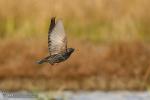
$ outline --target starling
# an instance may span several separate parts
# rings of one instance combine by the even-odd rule
[[[62,20],[60,20],[60,19],[55,22],[55,17],[53,17],[52,16],[51,21],[48,33],[48,45],[49,55],[46,57],[36,62],[39,64],[43,64],[41,63],[47,62],[52,65],[56,63],[59,63],[63,61],[67,60],[74,51],[74,48],[67,48],[67,39],[66,34],[64,30],[64,26],[63,25]]]

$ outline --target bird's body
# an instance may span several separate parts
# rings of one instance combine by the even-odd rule
[[[65,34],[63,25],[61,20],[58,20],[55,24],[55,19],[54,16],[51,20],[51,22],[48,34],[48,44],[49,52],[49,56],[46,57],[42,59],[37,62],[39,64],[43,64],[41,63],[47,62],[51,64],[52,65],[56,63],[59,63],[68,59],[73,52],[75,50],[72,48],[67,48],[67,41],[66,34]]]
[[[38,61],[39,64],[41,64],[45,62],[47,62],[51,64],[52,65],[56,63],[59,63],[68,59],[73,51],[75,50],[71,48],[67,48],[70,49],[68,51],[70,52],[65,52],[57,54],[56,54],[49,56],[45,57],[45,58]]]

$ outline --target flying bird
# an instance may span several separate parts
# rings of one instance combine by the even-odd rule
[[[56,64],[54,63],[59,63],[64,61],[67,60],[74,51],[76,49],[72,48],[67,48],[67,39],[66,35],[62,21],[63,20],[57,19],[59,20],[55,21],[55,17],[53,17],[52,16],[51,21],[48,33],[48,45],[49,55],[46,57],[36,62],[39,64],[42,64],[46,62],[52,65]]]

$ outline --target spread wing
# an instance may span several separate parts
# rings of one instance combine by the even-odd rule
[[[50,55],[57,54],[63,52],[67,50],[67,41],[66,34],[65,33],[63,24],[61,20],[58,20],[55,24],[55,18],[52,18],[51,21],[51,23],[48,34],[48,47]]]

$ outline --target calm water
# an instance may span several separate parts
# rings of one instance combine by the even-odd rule
[[[59,92],[51,92],[33,93],[35,94],[24,92],[19,92],[15,94],[16,93],[4,94],[0,93],[0,100],[52,100],[50,99],[55,100],[150,100],[150,93],[148,92],[129,92],[125,91],[111,92],[100,92],[102,91],[88,92],[61,92],[57,91]],[[33,98],[32,96],[33,94]],[[21,96],[18,96],[19,95]]]

